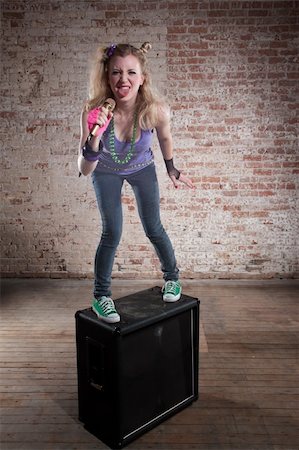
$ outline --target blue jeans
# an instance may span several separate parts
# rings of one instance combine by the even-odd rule
[[[133,174],[125,176],[114,173],[93,172],[92,177],[95,192],[102,221],[102,233],[95,257],[95,277],[94,294],[97,299],[103,295],[111,296],[111,276],[115,255],[121,236],[123,219],[121,197],[121,190],[125,179],[131,185],[135,195],[139,214],[146,235],[153,245],[161,263],[161,268],[164,280],[178,280],[178,270],[173,248],[170,240],[160,220],[160,203],[159,188],[154,163],[145,168]]]

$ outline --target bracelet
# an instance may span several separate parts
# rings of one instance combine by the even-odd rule
[[[100,143],[100,147],[98,151],[93,151],[91,147],[88,142],[86,142],[82,149],[82,154],[84,158],[85,159],[90,162],[94,162],[99,160],[100,155],[101,151],[101,141]]]
[[[169,159],[171,160],[164,160],[168,174],[170,175],[174,175],[177,180],[180,178],[180,174],[181,174],[179,170],[175,168],[173,162],[173,158]]]

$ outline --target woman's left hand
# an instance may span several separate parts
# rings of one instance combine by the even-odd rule
[[[186,185],[188,187],[192,189],[195,189],[195,186],[190,178],[186,177],[185,175],[180,172],[179,178],[177,180],[175,176],[176,175],[169,175],[170,178],[173,184],[176,189],[179,188],[180,183],[182,183]]]

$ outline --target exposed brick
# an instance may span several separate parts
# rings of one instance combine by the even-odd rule
[[[297,220],[294,207],[298,190],[298,73],[296,66],[298,55],[298,2],[261,0],[195,1],[84,1],[53,2],[20,0],[2,2],[3,46],[0,120],[1,124],[3,213],[2,238],[3,271],[7,276],[82,277],[92,278],[94,252],[101,233],[100,220],[90,178],[79,177],[76,164],[79,136],[79,115],[87,94],[89,61],[93,46],[130,41],[137,45],[149,40],[154,46],[148,57],[154,82],[169,101],[173,113],[172,124],[176,166],[193,179],[197,190],[174,189],[166,174],[163,160],[155,137],[153,146],[161,194],[161,215],[175,247],[182,277],[203,278],[267,278],[275,276],[291,277],[298,272],[298,260],[294,243],[297,232]],[[119,278],[161,277],[159,262],[142,229],[131,189],[126,183],[123,191],[124,231],[114,264],[113,276]]]

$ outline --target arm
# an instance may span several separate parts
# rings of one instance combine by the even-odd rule
[[[82,153],[82,149],[85,145],[88,137],[90,133],[87,120],[89,112],[84,110],[83,110],[81,114],[81,136],[79,146],[78,162],[78,166],[79,172],[85,175],[92,173],[95,169],[97,165],[98,161],[90,161],[84,157]],[[93,151],[95,159],[99,150],[100,142],[102,135],[105,130],[107,126],[107,122],[112,118],[112,113],[105,108],[102,108],[99,112],[96,122],[100,127],[104,127],[102,131],[100,129],[96,136],[91,137],[88,143],[89,148],[88,151],[91,156]]]
[[[182,182],[191,188],[195,187],[190,179],[188,178],[175,168],[173,162],[173,143],[170,125],[170,114],[168,109],[164,108],[160,110],[159,124],[156,127],[157,135],[160,147],[165,163],[168,174],[171,179],[173,183],[175,188],[179,187],[178,181]]]
[[[82,149],[89,135],[89,131],[87,123],[87,119],[88,113],[87,111],[82,111],[81,116],[81,134],[79,146],[78,159],[78,166],[79,172],[86,176],[94,171],[97,165],[97,161],[92,162],[88,161],[83,157],[82,153]],[[99,148],[100,138],[94,136],[90,141],[90,145],[92,149],[96,152]]]
[[[173,144],[170,126],[170,114],[168,109],[160,109],[159,119],[159,123],[156,127],[157,135],[160,147],[164,160],[169,160],[173,158]]]

